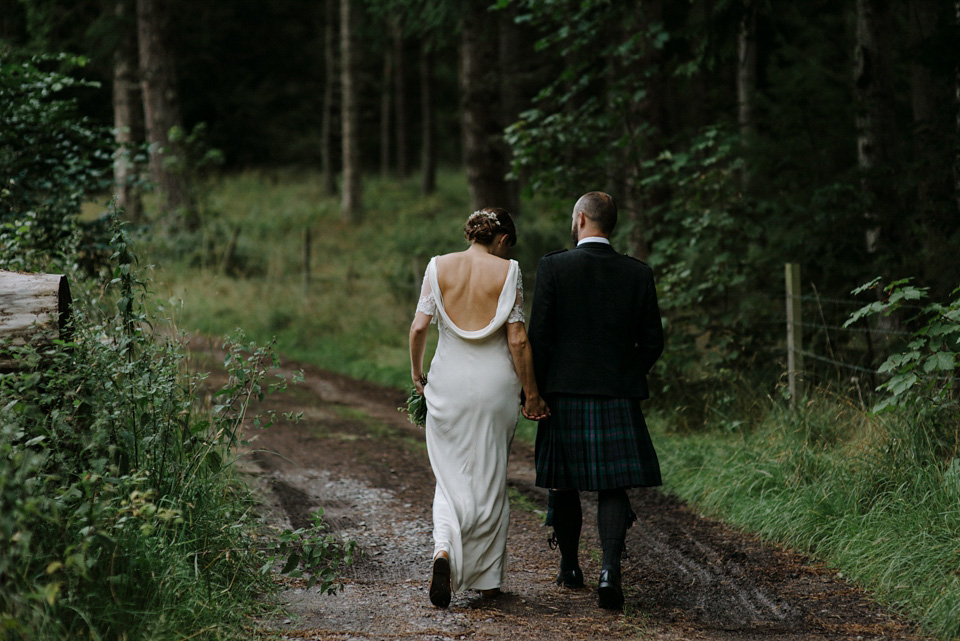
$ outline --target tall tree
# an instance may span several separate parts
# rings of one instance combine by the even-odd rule
[[[498,16],[488,10],[487,2],[468,2],[462,16],[460,64],[461,117],[465,166],[472,208],[493,207],[510,207],[512,195],[505,177],[508,170],[508,161],[501,139],[503,129],[498,104],[501,95],[498,74]]]
[[[143,142],[143,112],[138,73],[137,38],[137,25],[135,19],[135,4],[130,0],[116,0],[115,7],[116,27],[120,32],[114,57],[113,95],[114,129],[117,146],[114,162],[115,199],[118,207],[124,211],[128,219],[135,222],[140,220],[142,206],[139,187],[136,183],[138,169],[136,164],[134,146]]]
[[[362,177],[360,163],[359,129],[360,125],[358,57],[359,52],[356,46],[356,27],[357,16],[353,0],[340,0],[341,88],[342,95],[341,106],[343,183],[341,202],[341,217],[344,222],[355,223],[362,219]]]
[[[664,0],[651,0],[635,10],[634,20],[619,27],[618,42],[630,43],[635,37],[630,32],[631,28],[637,28],[648,37],[640,39],[638,54],[627,66],[629,75],[645,79],[638,99],[629,100],[626,107],[627,117],[623,118],[623,141],[631,141],[623,145],[625,160],[623,169],[610,168],[614,176],[623,171],[626,185],[624,202],[626,218],[631,226],[628,250],[632,256],[648,261],[651,245],[651,213],[665,205],[670,195],[667,189],[642,189],[638,183],[642,174],[641,167],[659,155],[666,145],[667,138],[668,84],[663,46],[657,36],[664,21]],[[618,78],[608,78],[613,101],[620,98],[622,89],[615,89],[623,82]],[[616,49],[612,49],[611,57],[616,56]],[[615,62],[610,68],[617,69]]]
[[[438,122],[447,112],[441,111],[447,104],[437,104],[448,94],[437,88],[440,83],[436,65],[446,63],[447,59],[436,54],[456,47],[459,34],[461,8],[466,4],[460,0],[366,0],[367,7],[384,20],[396,25],[397,31],[391,31],[397,80],[394,93],[396,141],[397,153],[408,169],[400,168],[401,174],[408,172],[411,155],[409,133],[415,130],[406,111],[410,103],[405,94],[408,87],[406,57],[408,43],[415,41],[420,44],[418,66],[420,119],[421,191],[425,194],[433,193],[436,185],[436,171],[439,153],[437,136]],[[471,3],[489,5],[483,1]]]
[[[884,218],[881,210],[894,202],[890,189],[889,173],[893,156],[892,142],[895,138],[895,125],[893,102],[893,73],[891,55],[891,20],[889,0],[856,0],[856,15],[855,85],[857,102],[856,117],[858,167],[861,173],[868,210],[864,213],[868,226],[865,236],[867,252],[874,253],[880,249]]]
[[[384,177],[390,172],[391,164],[392,135],[394,84],[394,50],[392,46],[386,46],[383,52],[383,68],[381,89],[380,132],[379,140],[380,148],[380,172]]]
[[[498,118],[500,131],[516,121],[526,102],[524,92],[528,74],[529,57],[524,49],[524,33],[520,25],[516,24],[518,9],[515,4],[511,4],[497,12],[499,16],[498,24],[499,38],[498,64],[500,107]],[[520,182],[515,179],[510,179],[505,181],[507,197],[506,207],[512,211],[519,209],[520,195]],[[502,135],[498,135],[492,142],[499,147],[504,159],[505,166],[509,167],[511,151]]]
[[[756,133],[755,110],[755,98],[757,79],[757,59],[756,16],[757,10],[755,0],[745,0],[739,29],[738,42],[737,90],[738,112],[738,123],[743,144],[748,144]],[[749,192],[751,183],[751,172],[748,166],[743,168],[741,177],[743,192]]]
[[[913,123],[913,137],[917,184],[915,207],[925,231],[923,243],[927,258],[924,262],[925,270],[934,278],[944,267],[937,258],[947,253],[947,231],[958,214],[951,201],[951,171],[949,167],[949,153],[942,141],[950,139],[941,133],[942,128],[950,126],[949,120],[942,118],[940,105],[949,101],[950,83],[948,74],[938,73],[931,62],[932,56],[923,53],[932,50],[941,27],[941,16],[947,17],[939,0],[911,0],[908,7],[908,47],[913,53],[910,64],[910,86]]]
[[[338,85],[337,62],[337,52],[338,48],[337,35],[339,0],[324,0],[324,65],[323,96],[321,120],[321,160],[323,187],[324,192],[329,195],[337,195],[336,173],[333,165],[335,139],[333,134],[336,117],[336,93]]]
[[[433,98],[433,82],[432,53],[429,42],[424,41],[421,46],[419,64],[421,123],[421,192],[425,195],[431,195],[436,190],[436,169],[437,165],[436,132]]]
[[[189,230],[198,228],[199,220],[192,202],[188,178],[182,164],[185,157],[182,136],[170,138],[173,129],[183,130],[179,89],[171,37],[172,6],[163,0],[137,0],[137,14],[140,73],[147,139],[150,144],[150,175],[158,192],[161,215],[172,225],[182,224]]]
[[[399,174],[403,179],[410,173],[408,140],[409,124],[406,90],[407,82],[407,68],[405,52],[405,41],[403,27],[398,21],[392,21],[392,32],[393,58],[395,63],[394,84],[394,97],[397,169]]]
[[[954,81],[955,101],[954,109],[956,114],[955,119],[955,138],[960,141],[960,57],[955,64],[955,77]],[[954,159],[954,188],[956,201],[958,210],[960,210],[960,144],[955,144],[956,151]],[[956,0],[954,9],[955,11],[955,27],[960,29],[960,0]]]

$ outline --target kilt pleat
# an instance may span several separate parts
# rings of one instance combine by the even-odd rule
[[[557,395],[547,399],[552,415],[539,423],[536,444],[536,486],[550,488],[565,488],[592,491],[621,488],[658,486],[662,484],[658,460],[638,400],[631,399],[568,395]]]

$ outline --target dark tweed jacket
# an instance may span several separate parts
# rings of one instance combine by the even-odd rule
[[[528,335],[533,350],[535,373],[541,394],[573,394],[645,399],[649,397],[647,374],[664,350],[664,338],[652,270],[643,262],[617,253],[608,244],[586,243],[575,249],[548,254],[539,261]]]

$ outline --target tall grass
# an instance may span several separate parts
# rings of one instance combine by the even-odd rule
[[[423,198],[415,182],[368,178],[364,188],[365,219],[357,225],[340,222],[339,199],[323,194],[317,175],[292,172],[251,172],[228,177],[210,186],[208,215],[199,241],[160,246],[151,238],[141,250],[158,264],[155,288],[165,298],[183,301],[183,327],[219,336],[241,326],[250,337],[261,342],[276,337],[278,349],[290,358],[397,387],[409,383],[408,331],[419,292],[419,283],[430,256],[466,248],[461,226],[469,214],[466,184],[462,173],[439,172],[437,193]],[[514,253],[530,283],[540,254],[564,246],[566,231],[555,210],[543,204],[530,203],[518,221],[520,242]],[[310,229],[310,284],[304,285],[304,233]],[[230,240],[236,233],[234,247],[227,256]]]
[[[76,308],[72,317],[73,341],[42,348],[9,348],[21,365],[0,379],[0,639],[98,639],[239,638],[261,594],[272,590],[268,575],[260,571],[267,551],[257,537],[264,532],[250,494],[230,470],[231,456],[250,400],[260,395],[269,357],[265,350],[237,345],[232,349],[229,383],[216,395],[217,406],[200,404],[199,378],[192,374],[185,350],[158,318],[148,323],[139,302],[141,286],[122,238],[114,238],[115,279],[103,290],[79,276],[72,280]]]
[[[696,504],[701,510],[826,561],[856,583],[867,587],[882,601],[918,620],[927,630],[945,640],[960,637],[960,467],[956,420],[918,420],[918,416],[905,413],[874,416],[844,399],[820,390],[807,405],[794,413],[768,398],[757,421],[740,429],[681,434],[669,431],[666,416],[653,421],[667,489]]]

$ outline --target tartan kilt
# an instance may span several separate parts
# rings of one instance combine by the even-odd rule
[[[536,470],[536,485],[540,487],[592,491],[622,488],[658,486],[662,484],[658,460],[640,406],[638,399],[569,395],[557,395],[547,399],[552,416],[539,422],[535,448]]]

